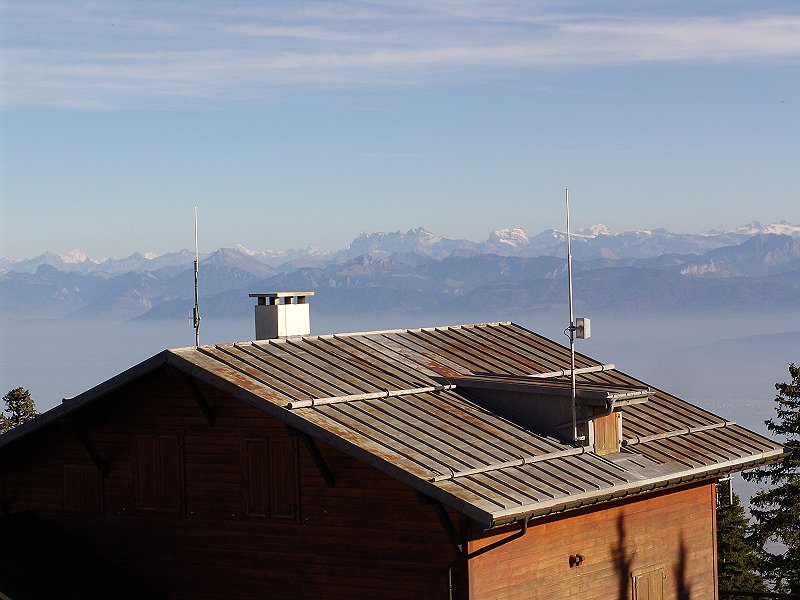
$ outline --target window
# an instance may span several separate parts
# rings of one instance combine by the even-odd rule
[[[182,511],[183,468],[180,441],[178,435],[136,435],[133,440],[134,500],[136,509],[148,511],[177,513]]]
[[[70,464],[62,466],[62,508],[66,511],[85,513],[99,513],[101,509],[101,479],[99,470],[93,465]]]
[[[274,519],[295,520],[298,516],[298,470],[296,437],[282,438],[249,438],[244,441],[244,501],[245,515],[267,517]]]
[[[664,596],[663,590],[664,570],[663,566],[631,573],[633,591],[632,596],[632,600],[663,600]]]

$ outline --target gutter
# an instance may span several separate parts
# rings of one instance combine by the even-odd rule
[[[653,479],[647,482],[628,487],[619,487],[600,495],[596,494],[572,501],[568,501],[562,504],[516,514],[511,516],[493,519],[489,529],[493,529],[514,523],[523,518],[537,518],[549,516],[595,505],[599,503],[623,498],[701,480],[714,478],[729,473],[745,470],[754,466],[778,461],[788,456],[790,452],[785,450],[777,454],[769,455],[763,454],[756,458],[740,463],[729,462],[723,466],[715,468],[698,468],[673,478]]]

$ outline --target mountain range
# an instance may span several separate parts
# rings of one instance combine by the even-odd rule
[[[200,256],[201,309],[205,316],[240,316],[252,310],[248,291],[316,291],[315,310],[338,315],[362,310],[370,313],[458,311],[468,313],[563,306],[566,301],[566,234],[553,229],[531,236],[519,228],[493,231],[484,242],[443,238],[421,227],[404,232],[359,234],[345,250],[324,251],[311,247],[304,250],[256,251],[237,245]],[[800,226],[784,222],[768,225],[754,223],[729,231],[712,231],[695,234],[672,233],[664,229],[615,233],[601,224],[571,234],[576,306],[600,310],[780,310],[800,308]],[[58,318],[148,319],[185,317],[193,304],[193,253],[186,250],[159,255],[136,253],[124,259],[93,259],[76,250],[65,256],[47,252],[31,259],[0,259],[0,314],[5,319]]]

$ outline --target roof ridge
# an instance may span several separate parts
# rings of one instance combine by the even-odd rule
[[[200,346],[189,346],[168,348],[169,351],[190,350],[203,347],[259,343],[281,343],[301,339],[328,339],[372,335],[381,335],[397,333],[405,333],[421,331],[434,331],[455,330],[463,328],[484,327],[496,327],[515,324],[511,321],[494,321],[490,322],[469,323],[454,325],[437,325],[425,327],[399,328],[366,331],[344,332],[302,335],[260,340],[239,340],[204,344]]]

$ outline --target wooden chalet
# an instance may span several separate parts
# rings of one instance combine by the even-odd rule
[[[166,350],[0,437],[0,498],[6,515],[27,511],[168,598],[485,599],[559,598],[604,599],[716,598],[715,480],[733,472],[782,458],[781,445],[585,356],[578,355],[575,420],[582,442],[574,442],[569,349],[515,324],[499,323],[330,335],[298,335],[294,324],[280,318],[285,336],[246,342]],[[308,311],[303,295],[261,294],[257,313],[285,300]],[[24,590],[7,589],[0,579],[0,597],[24,600]],[[36,577],[48,577],[40,564]]]

